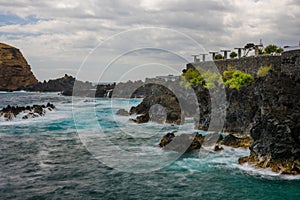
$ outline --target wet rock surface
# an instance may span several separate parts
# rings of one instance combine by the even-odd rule
[[[181,112],[180,105],[178,100],[172,92],[167,88],[163,86],[153,84],[148,86],[147,85],[148,89],[147,91],[151,92],[151,94],[147,95],[140,104],[136,106],[131,108],[129,112],[131,114],[129,115],[136,114],[140,115],[142,116],[138,116],[136,119],[132,120],[137,123],[145,123],[149,121],[150,119],[154,119],[153,121],[162,123],[164,122],[168,123],[181,124],[184,120],[182,116],[181,117]],[[154,106],[158,107],[157,104],[160,107],[166,109],[164,110],[166,117],[165,115],[165,120],[160,120],[164,116],[160,116],[150,117],[149,111],[150,111],[152,106]],[[163,113],[160,111],[158,112],[153,112],[156,113]]]
[[[125,116],[129,116],[129,112],[124,109],[119,109],[116,113],[116,115]]]
[[[198,150],[200,149],[204,139],[204,136],[196,132],[197,133],[189,134],[184,134],[176,136],[175,137],[174,132],[170,132],[172,133],[167,133],[161,140],[159,144],[159,146],[163,148],[164,150],[168,150],[185,153],[186,152],[190,152],[194,150]]]
[[[252,138],[248,135],[244,135],[242,134],[238,136],[237,135],[229,134],[224,139],[219,142],[219,144],[227,146],[230,146],[236,148],[240,147],[249,148],[252,143]]]
[[[254,118],[252,127],[250,131],[253,139],[253,143],[250,147],[251,153],[249,157],[241,159],[239,163],[246,162],[260,168],[269,168],[274,171],[289,174],[299,174],[300,172],[299,164],[300,158],[300,77],[296,74],[277,73],[272,73],[264,79],[260,79],[256,92],[259,97],[259,109]]]
[[[42,105],[24,106],[11,106],[9,105],[4,108],[1,110],[0,111],[0,117],[3,117],[6,121],[11,120],[21,113],[25,113],[24,114],[22,117],[22,119],[36,118],[37,117],[44,116],[46,113],[46,111],[51,111],[56,108],[55,107],[53,104],[49,103],[45,104],[47,105]]]
[[[203,136],[203,135],[196,132],[192,134],[182,134],[177,136],[175,135],[176,131],[172,131],[174,132],[170,132],[163,136],[159,144],[159,147],[163,148],[165,150],[169,150],[178,152],[185,153],[191,152],[195,150],[199,150],[205,143],[205,146],[214,146],[214,151],[219,151],[223,150],[223,146],[227,146],[235,148],[239,148],[241,147],[245,148],[250,146],[252,140],[250,136],[241,135],[237,136],[230,134],[228,136],[224,137],[219,134],[215,133],[210,134]]]
[[[230,134],[217,145],[228,145],[234,147],[250,147],[251,154],[248,157],[240,158],[239,163],[247,162],[252,165],[261,168],[269,168],[274,171],[289,174],[299,174],[300,152],[300,69],[299,65],[296,61],[300,59],[300,50],[296,51],[283,53],[283,63],[281,67],[277,66],[264,77],[256,77],[253,85],[238,90],[225,87],[226,99],[226,116],[220,116],[225,118],[223,132],[250,134],[252,140],[248,137],[244,138],[240,138]],[[210,94],[218,91],[210,90],[209,92],[200,85],[194,89],[198,99],[200,114],[199,118],[195,118],[195,122],[196,128],[203,130],[208,130],[211,120],[213,106],[210,98]],[[141,107],[138,106],[140,113],[147,111],[142,101]],[[180,136],[184,138],[177,141],[192,141],[185,138],[188,136]],[[174,136],[171,141],[175,140],[179,136]],[[288,69],[284,68],[288,62]],[[222,147],[216,147],[217,151]],[[225,105],[219,105],[220,108]],[[217,107],[214,111],[218,111]]]

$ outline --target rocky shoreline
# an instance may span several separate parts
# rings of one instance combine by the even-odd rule
[[[296,61],[300,59],[300,51],[283,54],[282,66],[274,68],[265,76],[261,77],[255,77],[254,83],[250,86],[244,87],[239,90],[225,87],[226,99],[226,116],[218,116],[225,118],[222,132],[237,133],[245,134],[252,138],[251,143],[247,143],[250,149],[250,155],[239,160],[239,164],[247,163],[253,166],[261,168],[270,168],[271,170],[285,174],[300,174],[300,68],[300,64]],[[142,114],[136,119],[132,121],[139,123],[144,123],[150,121],[150,111],[152,106],[159,104],[165,109],[167,118],[166,123],[173,123],[178,124],[183,123],[185,116],[194,117],[195,121],[195,128],[202,130],[207,130],[211,121],[212,113],[212,103],[210,97],[212,93],[218,94],[218,88],[209,90],[199,84],[198,86],[193,88],[197,96],[200,114],[200,116],[195,117],[192,113],[184,112],[184,108],[179,104],[178,96],[163,87],[155,86],[155,90],[151,89],[152,93],[148,94],[138,106],[131,108],[129,114]],[[205,138],[197,133],[177,136],[173,133],[169,133],[162,138],[159,146],[169,150],[182,151],[189,151],[200,148]],[[244,146],[233,140],[232,144],[228,143],[233,147],[237,147]],[[286,62],[292,70],[292,73],[285,68]],[[168,118],[173,113],[177,113],[176,118]],[[219,105],[222,107],[216,107],[214,112],[221,110],[223,105]],[[233,139],[231,133],[224,141]],[[215,150],[222,149],[218,145]],[[189,102],[186,97],[185,102]]]
[[[274,171],[289,174],[300,174],[300,61],[300,50],[295,50],[284,52],[269,64],[275,64],[265,76],[255,76],[253,84],[236,89],[221,85],[211,89],[205,88],[205,81],[200,84],[192,86],[192,92],[182,86],[180,81],[168,81],[156,80],[132,82],[125,83],[100,85],[96,86],[89,82],[78,81],[74,77],[66,75],[58,79],[40,82],[35,78],[26,60],[18,49],[5,44],[0,43],[0,91],[14,91],[19,90],[45,92],[59,92],[64,95],[71,96],[121,98],[145,97],[139,105],[131,108],[129,112],[125,110],[119,111],[119,115],[130,115],[135,114],[139,115],[133,122],[140,123],[146,123],[150,121],[161,123],[184,124],[186,117],[194,117],[195,129],[207,131],[225,132],[250,135],[252,139],[251,145],[248,139],[238,143],[240,138],[230,134],[225,138],[215,141],[217,150],[222,150],[221,145],[228,145],[234,147],[249,146],[250,156],[238,159],[240,164],[246,163],[261,168],[269,168]],[[208,138],[196,133],[177,136],[173,133],[168,133],[162,140],[159,146],[165,149],[184,151],[184,152],[199,149]],[[7,120],[11,120],[22,112],[27,114],[22,117],[24,119],[43,116],[46,110],[54,110],[54,104],[20,107],[7,106],[0,111],[0,116]],[[252,58],[229,61],[238,65],[244,61],[251,62],[250,74],[258,74],[254,69],[258,69],[260,64],[258,61],[263,58],[250,57]],[[221,74],[227,66],[222,65],[230,62],[225,60],[218,64]],[[194,64],[188,64],[183,74],[190,68],[195,68]],[[218,105],[218,101],[226,96],[225,102]],[[272,58],[263,59],[265,63]],[[244,67],[244,71],[250,70]],[[204,64],[209,65],[211,61]]]
[[[51,111],[56,108],[55,107],[52,103],[48,103],[44,105],[20,106],[11,106],[9,105],[0,110],[0,117],[7,121],[14,119],[18,115],[22,113],[23,113],[22,119],[36,118],[37,117],[44,116],[46,113],[46,111]]]
[[[252,138],[250,136],[241,134],[236,135],[230,134],[225,137],[218,133],[214,133],[204,136],[196,132],[192,134],[187,134],[175,135],[176,131],[168,133],[162,137],[161,141],[157,145],[165,150],[170,150],[179,152],[184,153],[192,152],[193,151],[198,150],[204,145],[214,145],[214,151],[219,151],[223,150],[223,146],[227,146],[235,148],[249,148],[252,142]]]

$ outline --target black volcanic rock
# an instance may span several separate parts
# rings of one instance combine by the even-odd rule
[[[147,122],[152,119],[157,122],[162,122],[180,124],[184,121],[181,115],[181,109],[178,100],[175,96],[169,89],[164,86],[155,84],[149,84],[145,86],[146,90],[149,94],[143,100],[140,104],[136,106],[131,108],[129,112],[131,114],[129,115],[136,114],[143,114],[132,121],[139,123],[143,123]],[[156,106],[157,108],[158,104],[160,108],[165,108],[165,121],[163,120],[156,120],[154,119],[158,117],[151,118],[151,113],[149,113],[150,110],[152,106]]]
[[[239,159],[239,163],[247,162],[257,167],[265,168],[269,168],[274,171],[289,174],[300,174],[300,63],[296,61],[300,60],[300,50],[294,50],[296,51],[284,52],[281,58],[282,62],[281,68],[278,64],[264,77],[256,77],[253,85],[236,90],[225,87],[226,99],[225,105],[216,105],[215,111],[222,110],[226,105],[226,116],[219,116],[225,118],[223,132],[251,134],[252,142],[250,137],[240,138],[233,135],[228,136],[218,144],[233,146],[243,146],[247,147],[251,144],[250,148],[250,156]],[[218,88],[209,91],[200,85],[193,88],[197,96],[199,105],[200,115],[194,118],[198,129],[207,130],[211,122],[212,110],[212,103],[211,94],[217,93],[214,98],[219,99],[218,92]],[[179,107],[176,108],[170,99],[174,97],[179,98],[170,92],[153,92],[148,93],[142,103],[131,109],[131,113],[147,115],[152,105],[159,102],[164,106],[168,113],[181,111]],[[184,136],[180,139],[175,139],[179,136],[170,137],[170,135],[163,138],[171,144],[168,138],[177,141],[183,141],[183,147],[186,142],[192,142]],[[191,64],[186,67],[193,67]],[[163,102],[167,99],[167,103]]]
[[[176,136],[175,137],[174,132],[169,132],[171,133],[167,133],[161,140],[159,144],[159,146],[163,148],[164,150],[168,150],[185,153],[186,152],[190,152],[194,150],[199,150],[204,140],[204,136],[201,135],[196,132],[192,134],[184,134]]]
[[[129,112],[124,109],[119,109],[116,113],[116,115],[125,116],[129,116]]]
[[[175,136],[175,134],[173,134],[177,131],[172,131],[174,132],[170,132],[165,135],[164,135],[159,144],[160,147],[163,147],[170,143]]]
[[[41,82],[31,85],[27,87],[21,88],[27,91],[31,91],[46,92],[55,92],[72,91],[73,89],[73,87],[75,82],[75,78],[66,74],[64,77],[52,80]]]
[[[93,87],[91,83],[87,82],[83,83],[85,82],[78,81],[73,77],[66,74],[65,75],[65,76],[61,78],[56,79],[42,82],[40,82],[36,84],[31,85],[27,87],[21,88],[27,91],[49,92],[64,92],[64,94],[72,94],[73,89],[75,82],[76,81],[76,88],[77,86],[78,90],[83,89],[92,89]]]
[[[300,174],[300,77],[296,74],[290,74],[275,72],[262,79],[260,79],[256,87],[259,98],[259,109],[253,120],[253,125],[251,129],[251,135],[253,139],[253,142],[250,148],[251,152],[250,156],[245,161],[256,166],[257,167],[270,168],[274,171],[291,174]]]
[[[202,136],[202,135],[196,132],[192,134],[184,134],[176,136],[174,133],[177,131],[173,131],[168,133],[162,137],[158,146],[166,150],[170,150],[184,153],[187,152],[187,153],[195,150],[199,150],[205,142],[206,147],[207,146],[211,146],[215,145],[214,151],[219,151],[223,150],[222,144],[223,145],[233,147],[233,148],[248,147],[250,146],[252,140],[251,137],[242,135],[238,137],[231,134],[230,134],[224,138],[220,135],[216,133],[206,135],[207,136]],[[217,141],[209,141],[216,136],[215,134],[219,137]]]
[[[87,81],[85,82],[77,80],[73,77],[66,74],[65,75],[65,76],[61,78],[51,80],[42,82],[38,82],[37,84],[33,84],[29,86],[19,88],[27,91],[46,92],[61,92],[62,95],[69,96],[73,96],[94,97],[109,97],[109,99],[112,95],[112,92],[115,86],[115,83],[111,84],[106,84],[94,86],[92,83]]]
[[[2,117],[6,120],[11,120],[16,117],[16,116],[22,112],[27,113],[21,118],[24,119],[33,118],[45,115],[46,111],[52,111],[55,107],[53,104],[49,103],[45,104],[47,105],[42,105],[24,106],[11,106],[9,105],[4,108],[1,110],[0,111],[0,117]]]
[[[250,136],[246,135],[242,135],[236,136],[232,134],[229,134],[221,141],[218,143],[226,146],[230,146],[236,148],[240,147],[249,148],[252,143],[252,138]]]

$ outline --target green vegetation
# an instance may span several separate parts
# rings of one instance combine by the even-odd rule
[[[228,66],[227,70],[223,72],[223,78],[226,86],[227,84],[229,87],[230,88],[240,89],[241,87],[245,87],[253,84],[254,80],[254,78],[251,74],[245,73],[235,69],[231,66]]]
[[[183,86],[187,88],[192,86],[193,87],[200,85],[204,85],[203,86],[208,89],[215,88],[217,84],[218,85],[221,85],[223,82],[222,77],[220,74],[213,72],[209,70],[203,70],[202,68],[198,67],[196,69],[192,68],[188,69],[186,72],[182,74],[182,79],[180,83]]]
[[[179,83],[183,86],[187,88],[192,86],[196,86],[202,84],[203,82],[203,78],[201,74],[195,69],[193,68],[189,68],[186,72],[182,74],[182,81]]]
[[[226,71],[225,70],[222,77],[219,73],[218,73],[210,71],[211,70],[204,70],[198,66],[195,70],[195,68],[189,68],[186,72],[182,74],[182,79],[180,83],[183,86],[187,88],[190,87],[195,87],[199,85],[203,85],[205,88],[209,89],[214,88],[217,86],[223,85],[223,80],[225,84],[226,85],[230,87],[228,88],[233,88],[238,89],[251,85],[254,81],[254,77],[250,74],[242,72],[233,68],[233,67],[229,65]]]
[[[269,65],[265,66],[261,66],[258,70],[257,73],[257,77],[263,77],[265,76],[270,72],[268,71],[272,70],[272,65],[267,66]]]
[[[258,54],[261,55],[265,54],[264,53],[264,52],[260,47],[258,50]]]
[[[238,56],[236,52],[231,52],[230,55],[231,60],[232,59],[237,57]]]
[[[258,54],[260,55],[264,54],[281,53],[283,52],[283,49],[282,48],[275,45],[269,45],[263,50],[262,48],[258,48]],[[244,46],[245,52],[244,56],[247,56],[248,55],[250,51],[254,50],[256,47],[257,46],[253,43],[248,43]]]
[[[283,52],[283,49],[275,45],[268,45],[264,50],[264,54],[279,53]]]
[[[215,60],[219,60],[224,58],[223,57],[221,54],[217,54],[215,57]]]
[[[204,87],[208,89],[214,88],[218,85],[222,85],[223,84],[223,80],[221,75],[218,73],[213,72],[209,70],[197,69],[202,75],[204,79]]]
[[[253,43],[247,43],[244,47],[245,51],[245,55],[243,56],[247,56],[249,52],[255,49],[255,44]]]

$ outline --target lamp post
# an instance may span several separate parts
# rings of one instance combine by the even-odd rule
[[[215,60],[215,57],[218,52],[219,51],[212,51],[208,53],[211,54],[212,54],[212,60]]]
[[[205,62],[206,61],[205,57],[206,59],[206,55],[209,55],[205,53],[200,53],[200,54],[202,57],[202,61]]]
[[[227,59],[227,56],[228,52],[231,52],[231,50],[221,50],[221,52],[224,52],[224,59]]]
[[[194,58],[194,62],[195,64],[200,62],[200,59],[197,57],[200,56],[196,54],[191,56],[195,57]]]
[[[233,49],[239,50],[238,51],[238,58],[241,58],[242,54],[242,50],[244,50],[244,48],[238,48],[240,47],[236,48]]]

